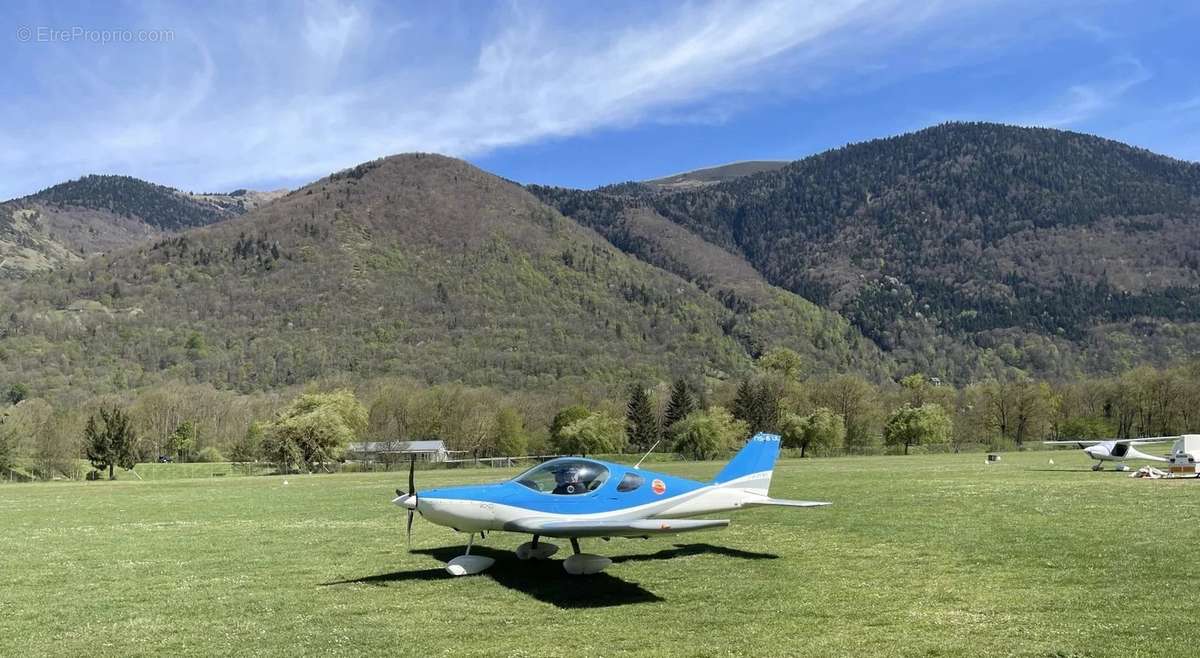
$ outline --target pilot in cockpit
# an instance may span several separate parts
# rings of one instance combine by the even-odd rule
[[[556,486],[552,493],[562,495],[580,494],[586,492],[587,488],[581,479],[581,469],[576,466],[570,466],[555,471],[555,476]]]

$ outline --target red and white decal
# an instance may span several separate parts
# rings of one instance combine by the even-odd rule
[[[654,493],[659,495],[663,494],[666,490],[666,486],[664,482],[660,479],[655,479],[652,483],[652,489]]]

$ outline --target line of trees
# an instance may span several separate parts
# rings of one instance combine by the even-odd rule
[[[390,377],[357,384],[335,379],[288,391],[244,395],[203,385],[169,383],[123,397],[111,396],[51,403],[19,384],[0,386],[7,393],[0,405],[0,474],[21,474],[29,478],[82,477],[87,463],[108,476],[118,467],[151,461],[266,461],[287,469],[318,469],[341,459],[348,442],[442,438],[449,448],[475,457],[665,451],[696,458],[719,457],[756,431],[776,432],[799,456],[906,453],[918,448],[929,450],[1010,449],[1049,439],[1167,435],[1200,430],[1200,360],[1167,369],[1140,367],[1116,376],[1061,382],[1038,381],[1016,376],[955,388],[918,373],[881,385],[851,374],[808,376],[805,362],[792,351],[778,347],[760,356],[753,371],[738,379],[686,379],[634,383],[613,395],[603,387],[517,392],[455,384],[429,385]]]

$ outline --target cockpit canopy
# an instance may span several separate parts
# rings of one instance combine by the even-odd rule
[[[559,495],[575,495],[597,490],[609,478],[609,469],[602,464],[584,459],[563,458],[553,460],[537,466],[516,477],[516,482],[537,491]]]

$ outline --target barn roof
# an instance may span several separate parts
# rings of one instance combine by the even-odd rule
[[[446,450],[443,440],[417,440],[412,441],[364,442],[349,444],[348,449],[353,452],[396,452],[409,453],[442,452]]]

